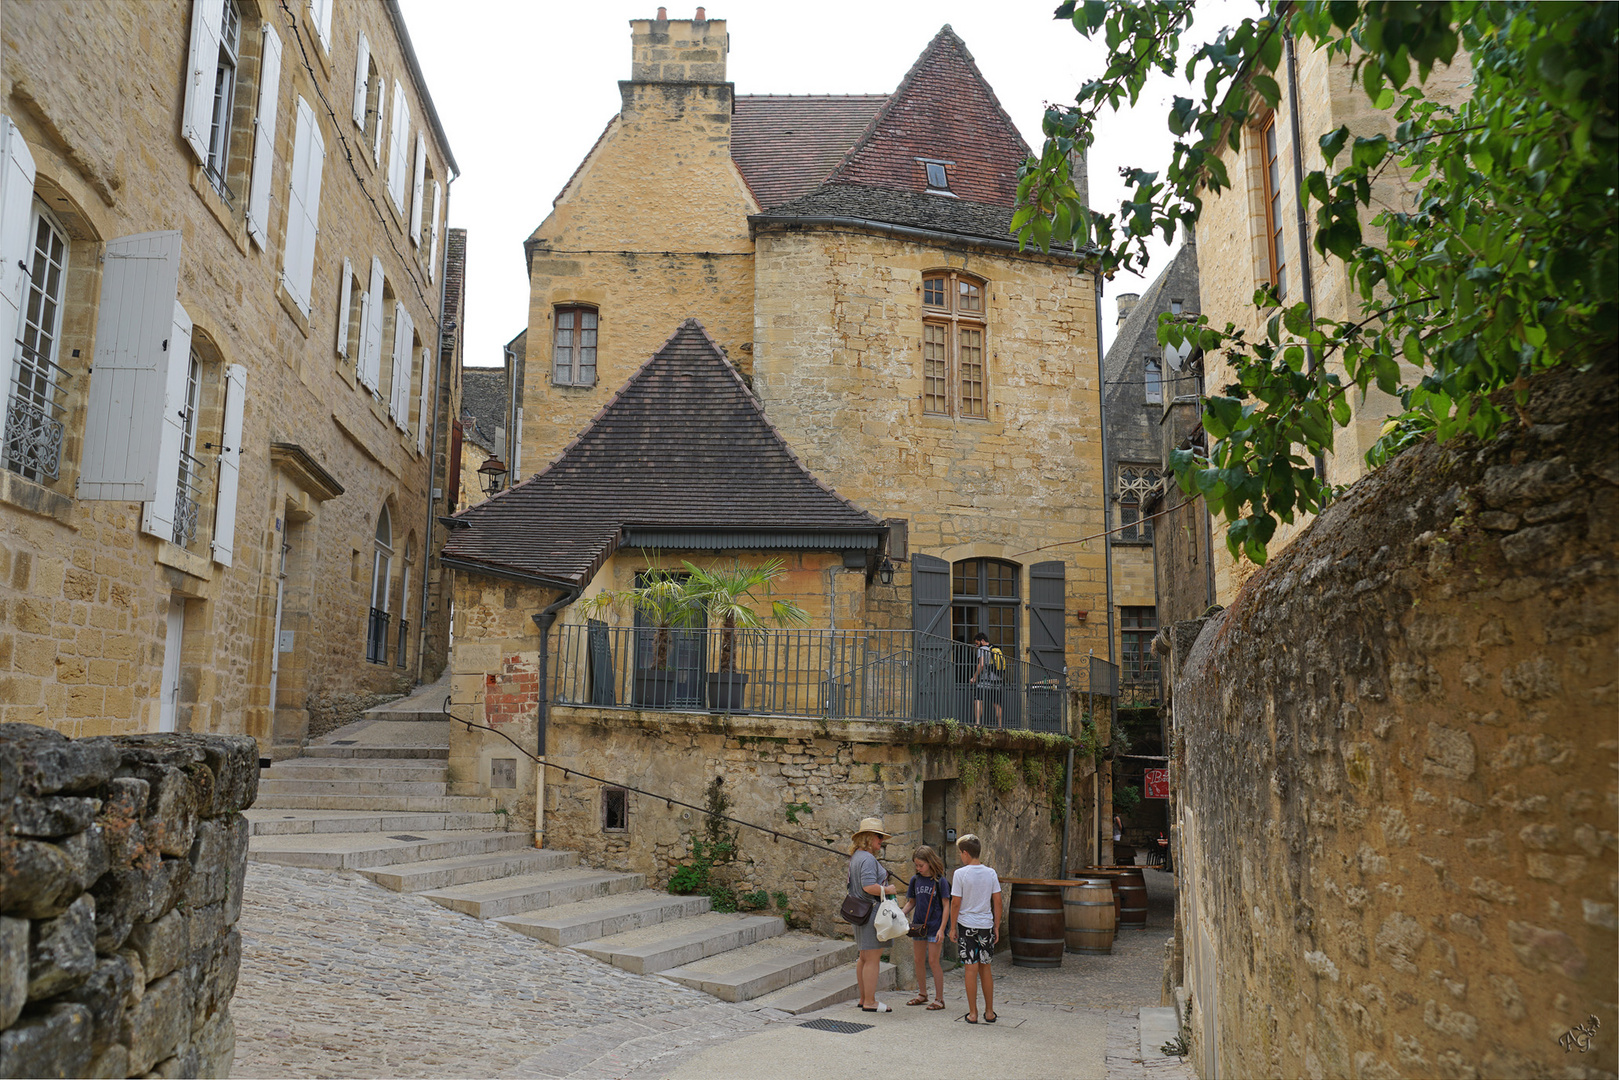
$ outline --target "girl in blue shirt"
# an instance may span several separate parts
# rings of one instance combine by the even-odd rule
[[[941,1010],[945,1007],[942,978],[941,955],[945,915],[949,908],[950,886],[942,860],[937,852],[928,845],[918,847],[913,857],[915,873],[910,882],[904,909],[912,923],[909,935],[912,939],[918,989],[917,995],[906,1004],[913,1006],[926,1005],[929,1010]],[[937,1000],[929,1002],[927,990],[927,967],[932,969]]]

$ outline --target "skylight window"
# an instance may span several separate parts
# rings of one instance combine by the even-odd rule
[[[946,167],[943,163],[933,162],[926,162],[927,185],[930,189],[941,190],[948,190],[949,186],[947,176]]]

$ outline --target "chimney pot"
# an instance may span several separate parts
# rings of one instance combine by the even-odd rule
[[[666,7],[660,6],[657,10],[657,21],[662,22],[667,22],[667,14]]]
[[[705,18],[705,8],[700,6],[696,8],[695,21],[700,22],[706,21]]]
[[[1117,322],[1122,324],[1129,316],[1139,300],[1141,294],[1131,293],[1120,293],[1117,298]]]

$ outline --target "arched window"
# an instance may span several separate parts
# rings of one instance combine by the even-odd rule
[[[1017,655],[1021,569],[1016,563],[992,559],[969,559],[954,563],[952,569],[952,638],[968,645],[980,631],[1010,659]]]
[[[374,542],[373,572],[366,660],[373,663],[385,664],[387,659],[388,634],[392,560],[393,555],[391,517],[385,504],[379,513]]]
[[[985,288],[981,281],[953,271],[937,271],[923,275],[923,338],[922,342],[923,412],[974,418],[987,418],[986,321]]]

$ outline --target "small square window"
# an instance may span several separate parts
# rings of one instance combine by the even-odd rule
[[[1171,314],[1178,315],[1182,314],[1184,305],[1184,301],[1178,297],[1170,300],[1170,310]]]
[[[925,162],[928,188],[948,191],[949,184],[945,165],[941,163]]]
[[[603,789],[603,831],[627,832],[628,820],[627,790],[620,787],[608,787]]]

